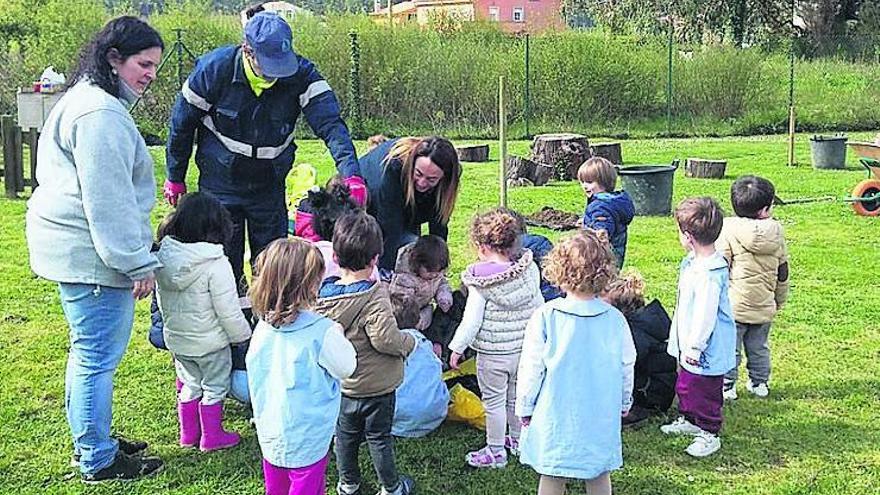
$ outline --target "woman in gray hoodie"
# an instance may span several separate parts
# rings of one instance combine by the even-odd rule
[[[37,275],[59,284],[61,304],[70,329],[70,345],[65,384],[65,402],[74,445],[74,462],[79,465],[83,482],[92,483],[116,479],[133,479],[160,471],[162,460],[138,456],[147,444],[111,437],[113,375],[127,347],[132,328],[135,300],[151,294],[155,283],[154,271],[161,264],[150,251],[152,236],[149,217],[156,197],[153,161],[128,109],[155,78],[164,45],[158,32],[133,16],[112,19],[82,51],[79,65],[67,91],[47,117],[39,143],[36,175],[40,185],[27,204],[26,231],[31,267]]]

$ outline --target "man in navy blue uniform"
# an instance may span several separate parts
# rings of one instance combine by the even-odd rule
[[[352,189],[365,188],[349,132],[340,114],[339,103],[330,87],[311,62],[295,53],[292,47],[292,32],[286,21],[274,12],[258,12],[247,22],[243,44],[221,47],[202,56],[182,88],[173,109],[166,153],[167,178],[164,189],[166,199],[173,205],[186,190],[185,177],[194,142],[197,146],[195,158],[199,171],[199,190],[214,194],[231,213],[234,224],[233,236],[225,246],[237,280],[243,289],[244,237],[247,232],[252,259],[273,240],[287,236],[288,227],[285,188],[285,181],[294,161],[296,146],[293,141],[294,127],[301,113],[318,137],[324,141],[336,164],[337,169]]]

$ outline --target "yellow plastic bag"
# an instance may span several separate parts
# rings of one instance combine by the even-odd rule
[[[290,185],[288,188],[289,193],[288,200],[288,207],[291,212],[295,211],[300,202],[307,196],[308,191],[316,185],[316,170],[312,165],[305,163],[300,163],[292,167]]]
[[[448,410],[447,419],[466,423],[481,430],[485,430],[485,411],[481,402],[477,395],[465,388],[461,384],[457,384],[449,389],[450,397],[450,404]]]
[[[475,358],[470,358],[459,364],[459,369],[450,369],[443,373],[442,378],[445,381],[456,377],[470,375],[476,375],[476,365]]]
[[[447,419],[466,423],[480,430],[485,430],[485,411],[481,401],[477,395],[460,384],[455,384],[449,389],[450,397],[450,402],[448,410]],[[443,374],[444,381],[461,376],[472,375],[476,375],[476,367],[475,358],[471,358],[461,363],[458,370],[450,369]]]

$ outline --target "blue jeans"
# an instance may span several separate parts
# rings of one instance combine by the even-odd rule
[[[73,439],[74,451],[80,455],[80,470],[84,473],[94,473],[112,464],[118,449],[118,442],[110,437],[112,412],[113,376],[127,347],[132,329],[134,312],[134,300],[131,290],[96,285],[60,283],[59,287],[62,307],[70,328],[70,347],[66,371],[65,390],[65,402],[68,421]]]

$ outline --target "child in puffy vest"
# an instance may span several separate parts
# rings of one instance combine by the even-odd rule
[[[340,380],[349,377],[356,368],[355,350],[345,337],[339,324],[310,310],[315,300],[324,269],[321,255],[315,247],[300,238],[274,240],[257,258],[254,281],[249,292],[255,314],[260,318],[246,357],[249,385],[265,480],[266,495],[324,495],[329,451],[340,407]]]
[[[746,383],[746,390],[758,397],[765,397],[769,394],[770,360],[769,333],[772,321],[787,299],[789,284],[789,270],[788,255],[782,225],[773,218],[771,213],[775,191],[773,184],[764,178],[753,176],[745,176],[736,180],[731,186],[731,200],[736,216],[725,218],[720,238],[715,244],[730,266],[730,298],[737,329],[736,366],[725,377],[725,399],[731,400],[736,399],[736,384],[743,347],[745,351],[749,379]]]
[[[635,214],[635,208],[631,198],[626,191],[615,191],[617,176],[617,171],[613,164],[605,158],[594,157],[587,160],[578,170],[578,179],[587,197],[587,204],[583,220],[584,227],[607,232],[619,268],[623,267],[626,251],[628,226],[631,222]]]
[[[223,401],[229,392],[232,361],[230,345],[247,341],[251,335],[251,329],[240,308],[237,286],[230,263],[224,253],[223,244],[231,232],[232,224],[229,214],[219,201],[209,194],[196,192],[184,196],[160,230],[158,257],[164,267],[157,271],[157,303],[162,315],[164,343],[173,355],[177,376],[182,385],[178,397],[178,414],[180,425],[180,446],[199,447],[203,452],[236,446],[240,439],[239,434],[226,432],[222,427]]]
[[[684,199],[674,211],[679,230],[679,241],[687,253],[680,266],[677,302],[673,316],[667,352],[677,359],[681,367],[676,384],[680,416],[673,422],[660,428],[666,435],[685,435],[695,438],[685,451],[695,457],[704,457],[715,453],[721,446],[719,435],[722,426],[723,388],[724,375],[735,366],[736,331],[729,296],[729,270],[727,262],[715,247],[723,222],[723,210],[713,198],[704,197]]]
[[[453,298],[445,273],[450,261],[449,252],[446,242],[438,236],[427,235],[419,237],[417,241],[403,246],[398,252],[394,273],[391,279],[389,291],[392,296],[399,295],[410,297],[419,310],[419,319],[414,328],[423,332],[430,326],[434,309],[432,302],[436,300],[438,307],[444,312],[448,312],[453,304]]]
[[[560,242],[545,259],[544,272],[549,280],[563,290],[567,296],[546,303],[529,320],[522,349],[516,397],[516,412],[523,422],[520,462],[532,466],[540,475],[538,495],[563,494],[569,479],[585,482],[588,495],[611,495],[610,471],[622,467],[621,415],[627,415],[632,403],[633,367],[636,357],[632,338],[624,316],[619,311],[599,297],[616,273],[614,257],[606,240],[595,231],[584,230]]]
[[[475,216],[470,229],[470,238],[476,247],[479,261],[469,266],[462,275],[462,281],[468,290],[467,300],[462,320],[449,346],[451,350],[450,367],[457,368],[467,347],[476,350],[477,377],[486,414],[486,447],[466,454],[466,462],[471,466],[480,468],[503,467],[507,462],[508,450],[517,455],[521,423],[514,413],[517,373],[526,324],[533,313],[544,302],[540,287],[540,276],[531,251],[520,247],[524,224],[517,215],[503,207]]]

